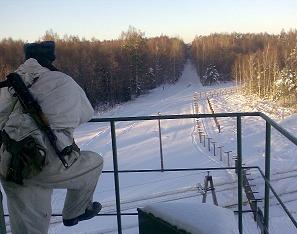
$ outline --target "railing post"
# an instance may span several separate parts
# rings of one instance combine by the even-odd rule
[[[241,116],[237,116],[237,158],[237,162],[238,188],[238,225],[239,233],[241,234],[243,233],[242,224],[242,133],[241,120]]]
[[[160,152],[161,169],[163,172],[164,168],[163,156],[162,143],[162,139],[161,126],[160,119],[158,119],[159,135]],[[158,112],[159,117],[160,116],[160,112]]]
[[[271,140],[271,126],[267,121],[266,123],[266,132],[265,151],[265,177],[269,182],[270,180],[270,158]],[[264,211],[264,224],[266,228],[266,230],[269,230],[269,187],[267,183],[265,183],[265,192]]]
[[[222,150],[223,146],[219,146],[218,148],[220,149],[220,161],[222,161]]]
[[[230,165],[230,153],[233,151],[227,151],[225,152],[227,155],[227,161],[229,167]]]
[[[212,142],[213,146],[213,155],[216,156],[216,142]]]
[[[210,142],[212,138],[211,137],[207,137],[208,143],[208,151],[212,150],[210,148]]]
[[[200,131],[198,132],[199,136],[199,142],[202,143],[202,133],[204,132]]]
[[[120,198],[119,183],[118,168],[117,151],[116,136],[115,127],[115,123],[114,121],[110,121],[111,129],[112,146],[113,156],[114,175],[115,190],[116,200],[116,206],[117,212],[116,210],[117,216],[118,234],[122,234],[121,215]]]

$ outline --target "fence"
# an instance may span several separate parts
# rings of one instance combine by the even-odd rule
[[[195,96],[198,98],[206,98],[204,99],[211,97],[223,95],[232,94],[242,91],[241,86],[237,86],[235,87],[231,87],[223,88],[208,90],[197,92],[195,92]]]

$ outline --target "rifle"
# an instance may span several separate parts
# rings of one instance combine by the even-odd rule
[[[49,141],[55,152],[63,164],[66,169],[70,166],[66,161],[63,154],[57,147],[57,138],[56,136],[50,127],[48,120],[42,111],[41,107],[35,99],[21,78],[17,73],[10,73],[5,81],[0,82],[0,88],[4,87],[13,88],[13,89],[21,104],[25,112],[29,113],[36,123],[39,128],[45,133]]]
[[[3,200],[3,196],[1,190],[0,191],[0,234],[4,234],[8,233],[6,231],[6,227],[4,215],[3,205],[2,200]]]

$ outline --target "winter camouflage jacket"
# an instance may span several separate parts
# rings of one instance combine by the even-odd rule
[[[23,63],[16,71],[21,77],[30,90],[32,94],[41,107],[43,112],[48,119],[51,127],[58,139],[57,146],[61,150],[73,143],[73,133],[75,128],[79,125],[90,120],[94,113],[94,111],[84,92],[76,82],[70,76],[58,71],[52,71],[43,67],[34,59],[30,58]],[[50,146],[44,135],[39,129],[31,117],[27,114],[23,112],[22,107],[17,98],[13,96],[13,91],[3,87],[0,91],[0,130],[4,129],[11,139],[19,141],[30,135],[34,137],[45,149]],[[0,151],[0,175],[5,177],[10,157],[9,153],[5,151],[3,144]],[[47,155],[46,160],[46,164],[50,164],[51,158],[56,160],[58,157],[55,155]]]

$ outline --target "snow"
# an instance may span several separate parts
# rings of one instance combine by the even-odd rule
[[[235,220],[233,212],[230,210],[213,205],[204,203],[200,204],[194,203],[185,203],[183,202],[175,203],[169,202],[171,203],[165,203],[145,206],[142,210],[155,216],[170,224],[175,226],[182,230],[183,230],[192,234],[234,234],[238,233],[238,225],[236,220]]]
[[[206,134],[214,140],[217,146],[223,146],[223,161],[200,143],[194,119],[168,120],[161,120],[164,165],[166,169],[171,168],[216,167],[228,166],[225,151],[232,151],[231,156],[236,155],[236,118],[218,118],[222,131],[220,135],[212,118],[201,120]],[[162,206],[171,201],[178,201],[201,204],[201,186],[207,173],[203,171],[190,171],[190,172],[120,173],[120,182],[121,208],[122,212],[136,212],[136,209],[150,205]],[[192,64],[188,62],[181,78],[176,84],[156,88],[149,93],[127,103],[119,105],[106,113],[98,113],[97,117],[141,116],[147,115],[184,114],[194,113],[193,97],[196,93],[232,87],[233,83],[224,83],[214,86],[203,87]],[[160,169],[160,157],[158,129],[158,121],[133,121],[129,122],[116,122],[119,170],[133,169]],[[297,182],[296,178],[297,174],[296,147],[274,130],[272,130],[271,179],[276,190],[289,208],[295,218],[297,217]],[[240,93],[209,97],[215,112],[261,111],[266,113],[289,131],[296,136],[297,128],[296,122],[297,116],[288,110],[275,107],[268,102],[260,102],[254,98],[246,98]],[[103,170],[113,170],[111,140],[109,123],[86,123],[75,130],[75,139],[82,150],[91,150],[102,154],[105,161]],[[264,169],[265,123],[260,117],[246,117],[242,119],[243,151],[243,160],[246,165],[258,165]],[[81,234],[106,233],[117,234],[117,225],[116,216],[99,216],[88,221],[81,222],[76,226],[70,228],[63,226],[61,217],[52,217],[49,234]],[[237,209],[237,192],[236,175],[233,170],[211,171],[219,205],[233,211]],[[93,199],[99,201],[104,205],[101,213],[116,213],[113,173],[104,173],[99,180]],[[272,194],[270,210],[271,228],[270,233],[296,233],[296,230],[280,208]],[[138,225],[137,216],[122,216],[123,234],[138,234]],[[55,190],[53,195],[52,202],[53,213],[62,213],[66,190]],[[250,213],[243,213],[243,225],[244,233],[254,234],[259,232]],[[257,198],[262,198],[264,193],[263,181],[257,171],[252,170],[250,176],[254,181]],[[199,113],[210,113],[206,99],[198,95]],[[211,196],[207,195],[207,203],[212,203]],[[246,205],[243,209],[250,209]],[[234,167],[234,159],[231,162]],[[281,120],[282,116],[287,119]]]

